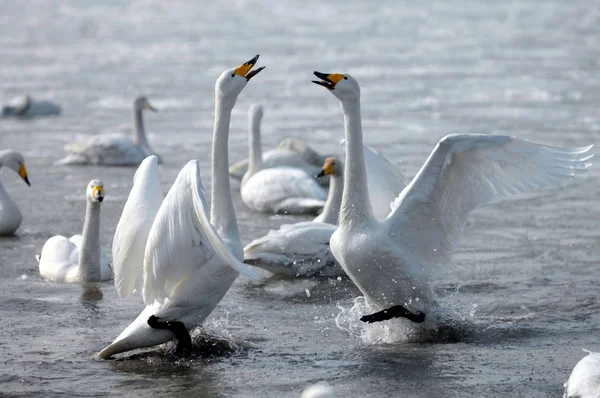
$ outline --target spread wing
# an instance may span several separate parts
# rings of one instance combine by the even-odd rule
[[[198,161],[193,159],[182,169],[159,209],[149,235],[144,258],[144,280],[143,295],[145,303],[150,306],[155,300],[162,303],[165,299],[176,297],[178,292],[191,277],[211,260],[216,254],[223,262],[252,279],[258,279],[258,274],[240,261],[228,250],[214,228],[209,221],[209,209],[205,197],[205,191],[201,182]]]
[[[116,289],[120,297],[130,297],[135,291],[141,292],[143,272],[143,263],[146,244],[153,222],[163,200],[163,194],[161,190],[158,172],[158,158],[153,155],[143,160],[135,173],[133,186],[126,202],[115,232],[112,248],[113,264],[115,276],[114,281]]]
[[[411,183],[396,199],[393,211],[384,223],[389,229],[389,235],[407,255],[411,255],[421,264],[430,266],[447,264],[460,239],[468,215],[474,208],[498,197],[525,192],[554,185],[563,180],[586,171],[591,164],[586,162],[593,156],[590,151],[592,146],[580,148],[563,148],[541,145],[508,136],[466,134],[447,136],[440,141]]]

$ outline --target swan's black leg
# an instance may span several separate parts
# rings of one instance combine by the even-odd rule
[[[149,317],[147,322],[149,326],[155,329],[166,329],[172,332],[175,336],[178,342],[176,348],[176,354],[186,356],[190,354],[192,347],[192,343],[191,338],[185,326],[182,322],[178,321],[160,321],[160,318],[153,315]]]
[[[402,317],[406,318],[416,323],[421,323],[425,321],[425,314],[421,312],[412,313],[404,307],[400,305],[396,305],[384,310],[377,312],[373,314],[363,316],[360,320],[364,322],[371,323],[383,321],[395,318]]]

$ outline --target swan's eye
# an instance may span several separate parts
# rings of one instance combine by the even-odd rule
[[[349,79],[345,76],[344,75],[344,80],[348,80]]]
[[[231,77],[234,77],[235,75],[235,73],[232,73]]]

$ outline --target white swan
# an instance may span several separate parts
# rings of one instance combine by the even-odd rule
[[[20,225],[22,220],[21,213],[17,205],[3,187],[0,180],[0,236],[8,236],[13,235]],[[25,182],[29,187],[30,183],[28,178],[24,160],[21,154],[12,150],[0,150],[0,170],[3,166],[14,170]]]
[[[249,163],[248,170],[242,179],[240,191],[242,199],[249,208],[258,212],[274,214],[317,214],[322,210],[328,193],[316,182],[314,175],[309,175],[303,170],[289,167],[263,168],[260,134],[260,121],[263,115],[262,107],[253,105],[249,113]]]
[[[212,196],[209,222],[204,190],[201,183],[198,162],[192,160],[182,169],[167,196],[162,200],[157,171],[157,160],[154,156],[143,161],[134,178],[134,184],[119,222],[113,243],[113,255],[115,267],[115,285],[120,296],[125,297],[137,291],[142,293],[146,308],[111,344],[98,353],[98,357],[106,359],[116,354],[139,348],[152,346],[166,342],[176,337],[178,341],[178,351],[188,350],[190,342],[188,330],[203,322],[224,296],[240,271],[255,279],[258,275],[239,260],[244,257],[232,201],[228,173],[228,138],[231,113],[239,94],[250,79],[264,68],[252,69],[258,58],[258,54],[252,60],[222,74],[215,84],[215,113],[212,158]]]
[[[323,156],[310,147],[307,143],[300,139],[288,137],[282,140],[277,149],[270,150],[262,153],[263,164],[263,168],[286,167],[297,168],[303,170],[311,176],[317,173],[327,156]],[[249,160],[245,159],[232,165],[229,170],[231,177],[241,181],[248,169],[249,164]],[[318,180],[321,185],[327,185],[329,181],[325,177]]]
[[[358,82],[348,74],[326,74],[314,72],[320,80],[315,82],[331,91],[340,102],[344,116],[346,143],[346,154],[344,184],[339,226],[331,238],[330,245],[332,253],[372,306],[382,311],[360,318],[366,322],[375,322],[397,317],[405,317],[415,322],[424,322],[426,313],[436,304],[428,281],[430,272],[435,267],[447,265],[458,242],[468,215],[474,208],[495,198],[553,185],[560,181],[585,171],[591,165],[585,161],[591,158],[590,147],[574,149],[549,147],[506,136],[470,135],[449,135],[440,141],[416,176],[397,198],[391,213],[383,222],[378,222],[372,214],[367,186],[363,150],[360,108],[360,88]]]
[[[86,164],[116,166],[138,166],[144,158],[150,155],[154,155],[158,156],[151,148],[146,137],[142,113],[146,110],[156,111],[145,97],[141,96],[134,99],[133,106],[133,134],[131,138],[124,135],[116,133],[112,134],[103,134],[92,136],[85,140],[67,145],[65,149],[69,154],[65,157],[55,163],[61,165]]]
[[[343,166],[334,156],[325,160],[321,174],[331,176],[329,191],[327,201],[322,213],[312,221],[283,225],[277,230],[272,230],[264,237],[254,240],[244,248],[244,262],[266,269],[273,273],[291,276],[311,276],[315,275],[328,276],[346,275],[336,262],[329,248],[329,242],[331,235],[337,227],[338,218],[343,189],[343,180],[342,176]]]
[[[600,353],[584,350],[582,350],[589,354],[581,359],[573,369],[568,381],[564,384],[565,390],[563,398],[600,398]]]
[[[300,398],[336,398],[337,395],[333,387],[324,382],[320,382],[310,386],[305,389],[302,393]]]
[[[581,359],[575,366],[568,380],[564,385],[565,390],[564,393],[563,398],[600,398],[600,353],[583,350],[589,354]]]
[[[98,282],[112,279],[112,271],[109,263],[100,247],[100,209],[104,196],[103,183],[98,180],[92,180],[87,186],[86,193],[87,205],[82,235],[75,235],[68,239],[60,235],[54,236],[47,240],[42,249],[41,255],[37,256],[39,263],[39,269],[41,276],[51,281],[68,283],[89,282]]]
[[[61,107],[53,102],[46,100],[34,100],[29,94],[24,94],[13,99],[3,105],[0,116],[5,117],[13,116],[23,118],[28,118],[40,116],[44,116],[59,115],[61,112]]]

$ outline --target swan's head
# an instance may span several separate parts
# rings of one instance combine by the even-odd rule
[[[340,101],[359,100],[360,98],[360,87],[357,81],[349,74],[345,74],[333,73],[334,74],[323,73],[315,71],[314,74],[321,80],[317,81],[313,81],[313,83],[323,86],[332,92]]]
[[[86,194],[87,200],[93,203],[102,202],[104,198],[104,194],[103,183],[99,180],[95,179],[90,181],[87,187]]]
[[[145,96],[139,96],[134,99],[134,107],[136,111],[150,110],[157,113],[157,109],[152,106],[149,102]]]
[[[238,96],[251,78],[257,75],[264,67],[260,67],[254,70],[252,70],[260,55],[257,55],[249,61],[233,69],[223,72],[216,82],[215,87],[215,91],[217,99],[232,101],[231,106],[233,106]]]
[[[321,172],[316,175],[317,179],[318,178],[328,175],[338,176],[342,174],[343,170],[343,166],[337,157],[332,156],[325,159]]]
[[[13,170],[24,180],[26,184],[30,186],[30,183],[28,179],[27,171],[25,165],[23,156],[19,153],[15,151],[11,150],[5,151],[0,151],[0,166],[4,166],[9,168]]]

